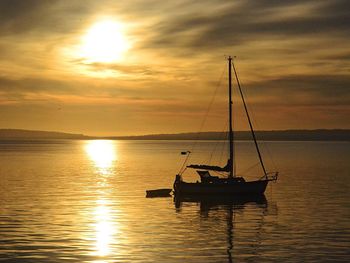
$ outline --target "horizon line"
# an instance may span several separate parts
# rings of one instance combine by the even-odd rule
[[[87,135],[83,133],[70,132],[66,131],[41,130],[36,130],[17,128],[0,128],[0,131],[20,131],[25,132],[54,133],[58,133],[60,134],[71,135],[89,137],[101,138],[122,137],[136,137],[164,135],[177,135],[190,134],[213,133],[224,133],[229,131],[222,132],[224,131],[202,131],[198,132],[194,131],[167,133],[166,132],[162,133],[134,134],[136,135]],[[314,129],[292,129],[270,130],[255,130],[255,132],[285,132],[308,131],[350,131],[350,129],[344,128],[318,128]],[[251,132],[250,130],[237,130],[239,131],[234,131],[234,133]]]

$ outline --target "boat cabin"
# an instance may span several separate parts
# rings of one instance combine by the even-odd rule
[[[241,182],[245,182],[244,178],[242,177],[224,178],[220,178],[219,176],[215,176],[211,175],[209,171],[205,170],[197,170],[196,172],[198,173],[201,179],[201,183],[224,183]]]

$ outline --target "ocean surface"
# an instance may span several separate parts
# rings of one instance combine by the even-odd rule
[[[175,200],[171,197],[165,198],[145,198],[145,189],[170,188],[186,157],[179,152],[191,150],[190,162],[198,163],[225,164],[226,143],[214,141],[166,141],[49,140],[45,141],[0,141],[0,262],[175,262],[350,262],[350,142],[264,142],[262,146],[263,156],[269,171],[279,170],[278,182],[269,184],[263,199],[240,202],[214,202],[206,200],[188,201]],[[235,148],[237,175],[245,175],[247,179],[258,179],[262,174],[251,142],[240,141]],[[193,182],[199,178],[191,171],[186,171],[183,178]]]

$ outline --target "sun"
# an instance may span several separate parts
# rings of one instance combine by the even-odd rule
[[[96,23],[89,28],[85,36],[83,36],[81,50],[81,55],[87,62],[91,63],[95,62],[108,63],[119,61],[123,56],[126,51],[130,48],[130,44],[124,34],[124,29],[123,24],[112,20],[104,20]]]

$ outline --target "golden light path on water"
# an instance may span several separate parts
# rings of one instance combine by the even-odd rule
[[[114,162],[117,158],[117,151],[116,146],[113,141],[105,140],[92,140],[87,143],[85,148],[87,153],[89,157],[94,163],[94,164],[99,170],[103,175],[109,175],[110,171],[114,164],[113,165]]]
[[[101,257],[109,255],[111,251],[110,246],[115,236],[118,232],[115,225],[111,221],[111,212],[109,207],[105,200],[97,200],[97,206],[95,210],[95,217],[96,223],[95,227],[96,235],[96,241],[95,248],[97,253],[96,254]]]
[[[117,146],[115,141],[105,140],[93,140],[87,142],[85,146],[85,150],[88,156],[96,168],[99,176],[101,176],[99,183],[100,188],[98,192],[99,193],[98,198],[96,201],[96,206],[93,212],[94,223],[93,225],[95,233],[95,242],[93,255],[97,256],[102,258],[111,254],[111,246],[113,243],[117,243],[117,237],[119,230],[115,216],[117,211],[110,209],[111,203],[107,190],[109,190],[107,178],[113,175],[111,171],[114,171],[115,162],[117,159]],[[106,261],[94,261],[101,263]]]

